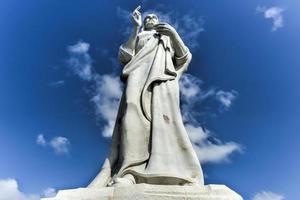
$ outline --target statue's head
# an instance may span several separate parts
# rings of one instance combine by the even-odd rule
[[[144,28],[144,30],[152,30],[154,26],[155,25],[159,23],[159,21],[157,15],[156,15],[152,13],[153,14],[150,14],[146,15],[143,22]]]

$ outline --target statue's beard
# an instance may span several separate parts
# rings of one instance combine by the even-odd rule
[[[153,21],[150,21],[145,24],[145,29],[148,30],[152,30],[153,29],[155,24],[158,24]]]

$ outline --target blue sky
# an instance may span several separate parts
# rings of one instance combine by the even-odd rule
[[[80,187],[87,185],[96,174],[107,154],[110,141],[109,136],[122,87],[118,78],[121,68],[116,59],[119,45],[126,40],[130,26],[130,20],[126,15],[138,5],[142,5],[142,13],[153,11],[159,14],[161,18],[175,26],[192,53],[193,59],[187,75],[181,81],[182,100],[182,111],[188,131],[202,162],[207,184],[212,183],[225,184],[239,193],[247,200],[269,200],[296,199],[300,194],[298,187],[300,183],[300,158],[297,154],[300,150],[299,140],[300,120],[300,110],[298,104],[300,100],[300,65],[299,54],[300,50],[299,1],[286,0],[220,1],[169,1],[111,1],[99,0],[83,1],[59,0],[29,1],[3,0],[0,3],[0,92],[0,199],[36,199],[40,196],[51,196],[58,189]]]

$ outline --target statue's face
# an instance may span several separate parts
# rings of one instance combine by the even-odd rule
[[[145,30],[149,30],[153,29],[154,25],[158,24],[159,22],[158,17],[154,14],[148,14],[144,19],[144,28]]]

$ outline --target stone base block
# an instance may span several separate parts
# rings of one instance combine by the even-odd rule
[[[56,197],[52,198],[45,198],[41,200],[242,200],[242,197],[238,194],[224,185],[217,185],[195,186],[181,186],[159,185],[139,184],[129,186],[119,187],[93,188],[83,188],[64,190],[59,191]]]

